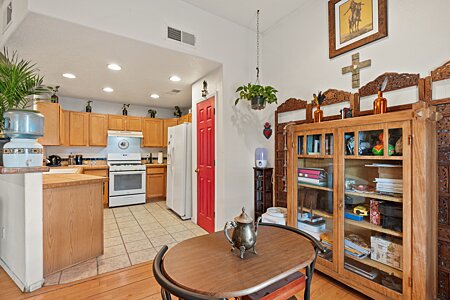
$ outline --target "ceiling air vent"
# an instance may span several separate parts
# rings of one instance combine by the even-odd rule
[[[172,90],[166,93],[166,94],[171,95],[175,95],[181,92],[181,90],[177,89],[172,89]]]
[[[167,36],[169,39],[184,43],[193,46],[195,46],[195,41],[196,39],[194,34],[188,33],[172,27],[168,27],[167,30]]]

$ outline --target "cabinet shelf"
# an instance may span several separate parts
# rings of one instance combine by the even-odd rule
[[[327,218],[333,218],[333,215],[327,212],[319,210],[314,210],[314,215],[316,215]],[[303,211],[305,212],[309,212],[312,211],[308,208],[303,208]],[[300,210],[299,211],[300,213]]]
[[[348,219],[345,219],[345,223],[353,226],[360,227],[364,228],[383,233],[391,235],[397,237],[403,237],[403,234],[400,232],[384,228],[380,226],[374,225],[364,220],[362,221],[356,221]]]
[[[356,196],[370,198],[381,200],[396,202],[400,202],[399,203],[403,202],[403,198],[401,197],[397,197],[391,196],[375,193],[353,192],[355,191],[345,191],[345,194],[351,196]]]
[[[394,276],[398,278],[402,278],[403,277],[403,273],[402,271],[384,264],[380,263],[369,258],[368,257],[360,260],[354,258],[348,255],[344,255],[348,258],[361,263],[369,266]]]
[[[304,155],[298,155],[297,158],[302,159],[331,159],[335,156],[331,155],[326,155],[312,154],[306,155],[302,154]]]
[[[370,156],[365,156],[349,155],[345,155],[344,157],[345,159],[354,160],[393,160],[402,161],[404,157],[400,156],[374,156],[376,155]]]
[[[302,183],[298,183],[298,186],[306,188],[308,188],[322,190],[326,191],[333,192],[333,189],[331,188],[320,186],[310,184]]]

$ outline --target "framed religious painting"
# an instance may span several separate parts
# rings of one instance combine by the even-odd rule
[[[332,58],[377,40],[387,36],[387,0],[331,0],[328,2],[329,28],[329,57]]]

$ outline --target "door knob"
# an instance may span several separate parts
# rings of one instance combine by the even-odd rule
[[[198,168],[194,170],[196,171],[194,172],[199,173],[199,169]]]

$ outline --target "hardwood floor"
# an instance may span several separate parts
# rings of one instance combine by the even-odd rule
[[[16,286],[4,271],[0,267],[0,300],[32,299],[34,300],[63,299],[142,299],[151,300],[161,299],[160,294],[160,288],[153,276],[150,262],[146,262],[138,265],[67,284],[44,287],[37,291],[27,294],[22,293]],[[318,272],[315,272],[312,285],[311,294],[311,299],[329,299],[350,300],[367,299],[365,296],[350,289],[342,285],[330,278]],[[303,299],[303,294],[298,294],[297,299]]]

